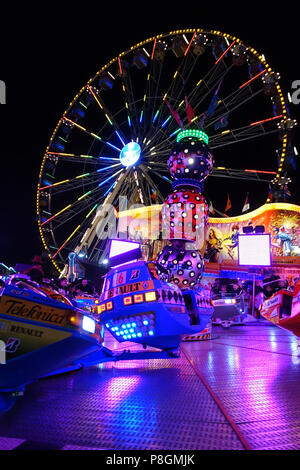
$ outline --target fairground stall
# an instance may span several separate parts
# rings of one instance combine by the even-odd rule
[[[205,260],[205,267],[202,280],[202,284],[207,286],[211,289],[214,308],[213,322],[228,326],[233,323],[240,323],[249,320],[249,315],[255,318],[260,318],[259,308],[265,298],[269,298],[280,289],[292,290],[297,280],[300,276],[300,207],[296,205],[287,203],[268,203],[255,210],[236,217],[210,217],[203,233],[203,237],[197,240],[198,248]],[[156,259],[157,255],[168,242],[163,237],[163,223],[160,204],[146,207],[140,207],[119,213],[119,236],[141,242],[145,260]],[[238,242],[240,234],[270,234],[270,262],[262,267],[258,260],[256,267],[252,262],[250,266],[244,266],[239,263],[238,248]]]

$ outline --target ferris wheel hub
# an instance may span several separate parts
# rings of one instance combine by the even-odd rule
[[[123,166],[128,167],[135,165],[139,159],[141,154],[141,149],[140,145],[136,142],[130,142],[124,146],[120,153],[120,161]]]

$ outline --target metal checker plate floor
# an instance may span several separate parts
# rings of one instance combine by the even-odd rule
[[[300,359],[297,348],[297,338],[290,333],[268,323],[261,322],[261,324],[232,327],[225,331],[220,327],[214,328],[214,332],[217,336],[215,340],[197,345],[193,343],[185,343],[183,347],[199,373],[226,410],[251,449],[260,450],[300,450]]]
[[[104,364],[64,375],[42,380],[28,387],[24,396],[11,410],[0,418],[0,447],[13,448],[13,442],[43,442],[63,449],[108,449],[125,450],[129,449],[206,450],[242,450],[247,442],[250,449],[300,449],[300,358],[297,354],[297,341],[294,336],[276,327],[263,323],[259,324],[232,327],[226,330],[221,327],[213,327],[216,339],[199,342],[186,342],[182,344],[182,354],[179,359],[161,360],[143,360]],[[106,346],[122,349],[107,335]],[[136,345],[124,343],[122,348],[139,349]]]

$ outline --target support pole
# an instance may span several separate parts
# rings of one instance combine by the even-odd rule
[[[252,315],[254,318],[254,310],[255,294],[255,273],[253,273],[253,285],[252,300]]]

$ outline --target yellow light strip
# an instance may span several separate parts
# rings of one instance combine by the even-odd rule
[[[208,218],[208,223],[230,223],[246,221],[250,219],[258,216],[265,212],[272,210],[287,210],[294,211],[300,213],[300,206],[294,204],[284,203],[272,203],[270,204],[266,204],[255,210],[246,214],[233,217],[223,218]]]
[[[75,177],[77,178],[75,179],[79,179],[84,177],[90,175],[90,173],[85,173],[87,174],[83,174]]]

